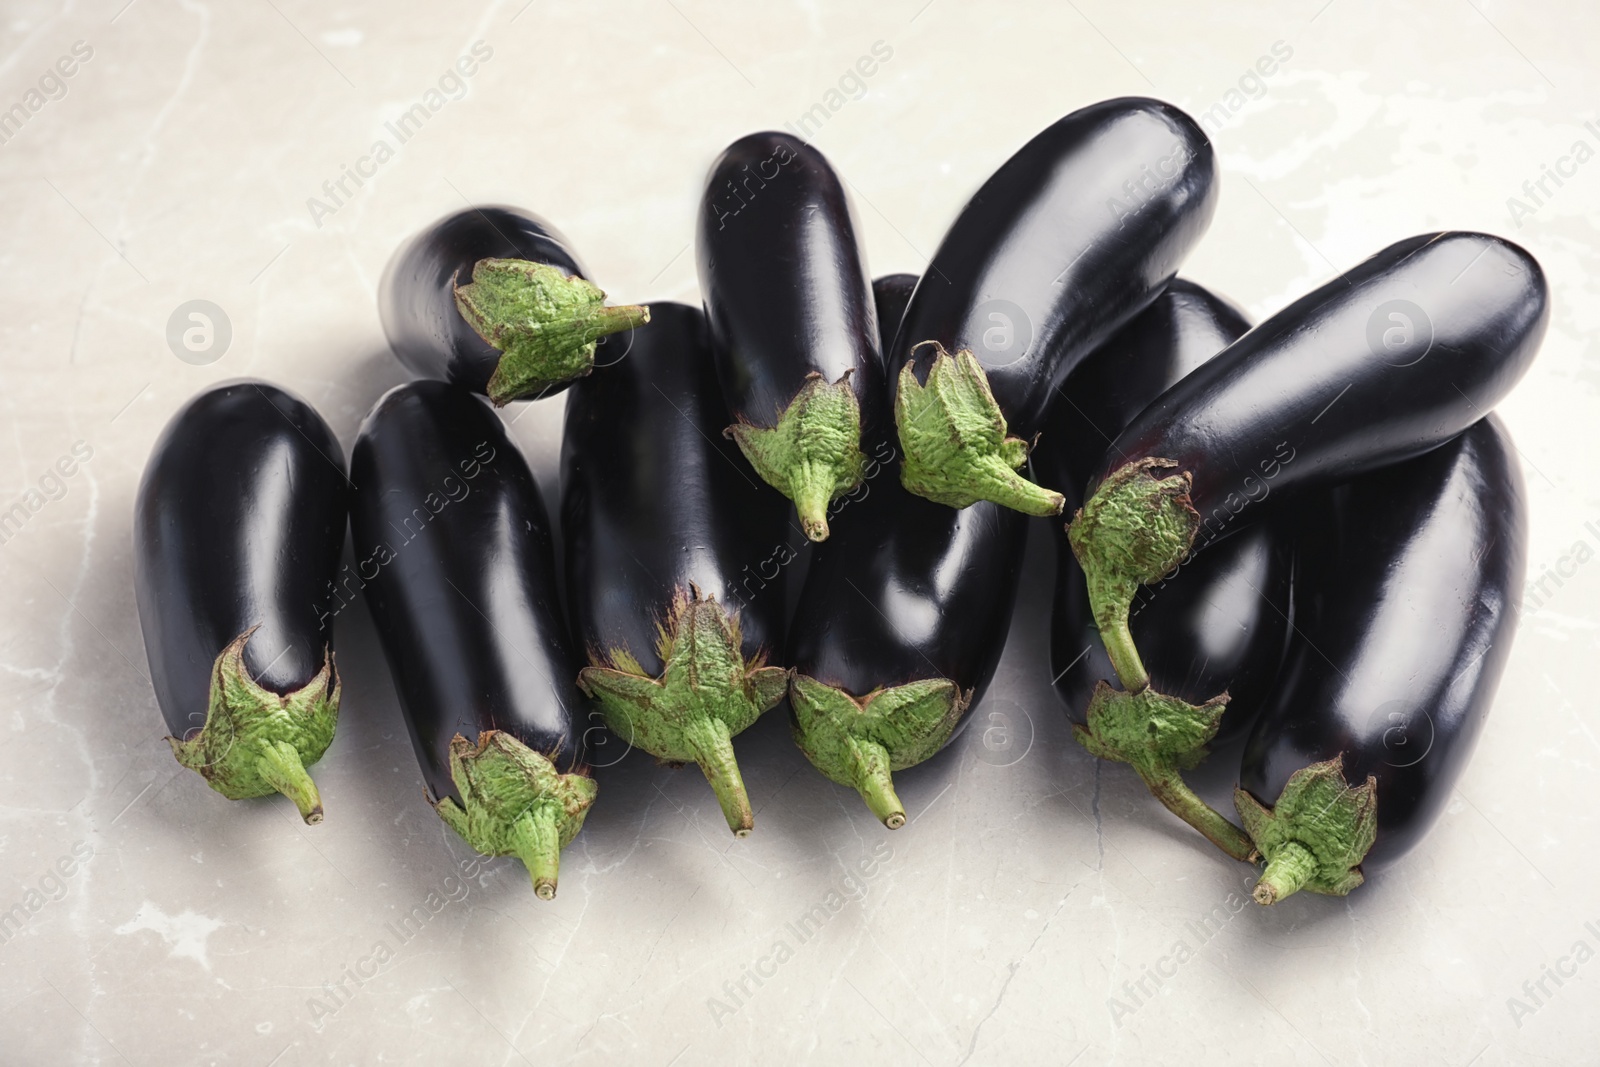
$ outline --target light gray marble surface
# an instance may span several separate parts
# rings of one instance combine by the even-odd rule
[[[1600,17],[1591,3],[1255,1],[1211,13],[1186,3],[964,4],[951,0],[720,6],[698,0],[574,4],[142,0],[7,0],[0,30],[0,110],[20,102],[27,118],[0,143],[1,489],[6,507],[40,485],[52,495],[0,549],[0,911],[22,904],[27,921],[0,944],[0,1064],[711,1063],[1595,1063],[1600,936],[1595,700],[1600,499],[1589,451],[1600,412],[1596,304]],[[348,447],[366,408],[402,376],[384,346],[373,299],[382,264],[401,237],[469,200],[521,203],[558,222],[615,300],[697,299],[690,222],[707,162],[732,137],[832,105],[815,139],[851,182],[874,271],[919,270],[960,203],[1012,150],[1062,112],[1135,92],[1208,113],[1221,162],[1222,206],[1186,272],[1263,315],[1400,236],[1445,226],[1490,229],[1525,243],[1548,268],[1556,309],[1542,358],[1502,411],[1520,443],[1534,511],[1529,577],[1554,574],[1525,619],[1480,750],[1434,834],[1402,864],[1345,900],[1304,897],[1270,910],[1239,904],[1248,878],[1153,804],[1125,767],[1097,767],[1071,740],[1046,669],[1046,527],[994,691],[957,747],[900,779],[913,824],[889,835],[850,794],[813,774],[772,715],[738,741],[759,829],[734,843],[700,777],[632,757],[603,772],[601,800],[564,860],[559,899],[541,904],[510,860],[462,881],[471,854],[428,809],[368,617],[356,609],[338,620],[345,707],[338,741],[316,770],[329,819],[308,829],[281,799],[228,804],[171,759],[149,683],[132,591],[130,522],[136,481],[156,434],[185,398],[217,380],[258,374],[315,402]],[[168,316],[192,298],[215,301],[231,321],[230,347],[209,366],[180,362],[166,342]],[[513,430],[552,493],[561,402],[512,409]],[[439,105],[403,145],[386,126],[418,102]],[[441,77],[478,41],[493,52],[460,87]],[[878,42],[893,53],[858,90],[844,75]],[[1200,779],[1223,797],[1238,755],[1220,753]],[[93,455],[60,484],[45,475],[78,442]],[[334,201],[323,187],[358,165],[371,174]],[[1290,55],[1259,81],[1247,73],[1275,48]],[[383,139],[393,157],[361,163]]]

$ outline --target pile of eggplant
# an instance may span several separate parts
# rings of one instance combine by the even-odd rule
[[[795,743],[819,773],[851,789],[891,831],[908,821],[893,775],[930,759],[960,734],[996,672],[1020,583],[1029,516],[1049,519],[1059,541],[1049,671],[1088,753],[1129,765],[1159,801],[1232,858],[1261,866],[1254,899],[1268,905],[1301,890],[1342,896],[1418,842],[1440,812],[1480,733],[1511,646],[1526,543],[1526,501],[1510,436],[1490,411],[1529,367],[1549,319],[1544,274],[1527,252],[1493,235],[1448,231],[1402,239],[1260,323],[1177,272],[1208,226],[1219,195],[1213,149],[1193,119],[1162,101],[1124,97],[1067,114],[1006,160],[959,213],[921,276],[870,278],[843,182],[816,147],[782,132],[742,137],[712,163],[695,229],[702,306],[610,306],[554,227],[515,207],[477,206],[443,218],[402,245],[384,273],[378,310],[392,349],[418,378],[383,395],[362,424],[349,459],[309,404],[266,382],[230,381],[191,400],[158,441],[137,495],[135,584],[153,680],[176,757],[229,799],[285,794],[310,824],[324,814],[309,768],[332,743],[342,693],[332,651],[333,619],[359,596],[371,610],[433,807],[474,850],[521,859],[541,899],[555,896],[560,858],[598,796],[587,753],[602,737],[702,772],[733,835],[748,836],[755,823],[734,740],[759,717],[785,703]],[[495,408],[567,391],[558,524]],[[1243,741],[1233,817],[1209,806],[1183,780],[1215,742]]]

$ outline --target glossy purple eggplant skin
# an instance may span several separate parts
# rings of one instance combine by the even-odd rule
[[[1021,572],[1027,516],[986,501],[958,511],[911,494],[900,485],[897,462],[881,463],[862,487],[841,502],[852,514],[829,540],[814,546],[810,568],[790,628],[789,650],[783,665],[859,698],[875,690],[921,679],[945,677],[972,693],[965,717],[950,738],[958,736],[986,690],[1003,652]],[[903,316],[909,294],[905,275],[890,275],[873,283],[879,318],[886,333]]]
[[[434,797],[460,797],[449,771],[450,742],[457,733],[474,742],[484,730],[504,731],[553,762],[562,774],[581,767],[589,703],[574,685],[579,670],[560,605],[549,517],[530,468],[486,400],[456,385],[424,379],[396,387],[384,395],[365,418],[353,451],[351,521],[357,568],[425,780]]]
[[[1149,98],[1118,98],[1073,111],[1034,137],[992,175],[962,210],[924,271],[886,365],[891,394],[914,345],[933,339],[950,352],[971,350],[983,368],[1011,434],[1027,439],[1043,429],[1045,413],[1059,400],[1059,387],[1083,358],[1158,296],[1208,226],[1218,200],[1213,149],[1199,126],[1178,108]],[[934,355],[931,346],[916,352],[916,374],[922,380]]]
[[[595,371],[569,391],[562,451],[562,524],[568,601],[573,631],[584,651],[601,654],[612,648],[627,648],[653,678],[664,669],[656,653],[657,629],[676,590],[692,585],[741,617],[744,654],[781,648],[784,630],[785,582],[793,552],[786,546],[788,502],[765,486],[722,432],[729,420],[716,377],[703,312],[682,304],[654,303],[650,324],[603,339]]]
[[[889,352],[913,293],[919,280],[917,275],[910,273],[895,273],[881,276],[873,280],[872,289],[879,330],[881,352],[885,355]]]
[[[821,152],[792,134],[765,132],[744,136],[729,146],[711,166],[699,211],[696,246],[700,282],[724,398],[732,416],[766,427],[789,405],[809,374],[817,371],[830,384],[848,373],[862,411],[864,435],[886,414],[878,328],[869,276],[844,186]]]
[[[1158,584],[1139,588],[1132,605],[1129,625],[1159,691],[1197,705],[1226,691],[1230,697],[1216,740],[1225,742],[1242,734],[1266,702],[1284,657],[1290,630],[1294,528],[1286,518],[1273,515],[1244,527]],[[1246,316],[1233,305],[1195,283],[1179,278],[1151,305],[1086,360],[1062,387],[1067,400],[1052,412],[1033,460],[1040,483],[1064,492],[1071,512],[1108,442],[1153,399],[1227,347],[1250,329]],[[1051,634],[1051,671],[1057,691],[1071,714],[1082,717],[1097,680],[1119,684],[1092,618],[1084,578],[1062,524],[1056,524],[1057,572]]]
[[[1191,501],[1202,518],[1193,552],[1218,538],[1262,500],[1339,482],[1421,454],[1454,437],[1491,410],[1525,372],[1537,352],[1549,319],[1548,293],[1543,271],[1526,251],[1504,239],[1477,233],[1453,232],[1417,236],[1396,243],[1271,317],[1202,368],[1179,381],[1142,411],[1105,451],[1100,478],[1141,457],[1165,458],[1192,475]]]
[[[174,416],[154,446],[137,492],[134,522],[135,594],[155,693],[172,737],[183,739],[206,724],[212,670],[219,653],[245,631],[258,626],[243,650],[245,667],[260,686],[282,695],[304,688],[322,669],[332,642],[332,588],[344,539],[348,497],[343,452],[332,431],[309,403],[266,381],[240,380],[219,384],[193,398]]]
[[[1240,784],[1263,803],[1273,804],[1291,773],[1303,767],[1344,753],[1344,775],[1352,785],[1377,777],[1377,839],[1362,865],[1369,873],[1392,862],[1417,844],[1436,821],[1472,754],[1511,650],[1526,559],[1527,503],[1514,446],[1499,419],[1489,416],[1446,445],[1424,456],[1356,479],[1333,494],[1338,521],[1313,540],[1296,582],[1296,636],[1272,706],[1251,732],[1240,767]]]
[[[513,207],[488,205],[464,209],[441,218],[403,243],[390,260],[381,279],[378,303],[382,327],[391,347],[408,370],[421,377],[451,382],[484,395],[503,354],[480,337],[458,311],[452,285],[469,283],[475,263],[486,258],[520,259],[554,266],[570,276],[587,277],[568,241],[550,224],[534,214]],[[549,388],[543,395],[555,395],[564,385]]]

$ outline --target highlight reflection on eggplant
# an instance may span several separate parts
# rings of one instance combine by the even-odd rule
[[[1209,224],[1216,203],[1215,156],[1203,132],[1189,116],[1169,104],[1145,98],[1120,98],[1074,111],[1035,136],[991,176],[957,217],[923,275],[886,362],[908,490],[957,509],[984,499],[1037,516],[1058,514],[1064,499],[1018,474],[1065,379],[1078,363],[1157,296]]]
[[[749,135],[731,144],[712,165],[700,209],[697,242],[699,273],[723,394],[734,420],[727,430],[761,478],[795,503],[803,531],[818,542],[829,535],[827,513],[830,502],[859,484],[863,476],[862,427],[871,435],[884,403],[883,369],[870,282],[844,187],[821,152],[789,133],[766,132]]]
[[[892,459],[851,498],[849,520],[827,542],[817,545],[790,629],[791,703],[795,739],[812,764],[832,781],[857,789],[878,820],[895,830],[907,820],[890,774],[927,760],[957,736],[971,708],[981,699],[1003,651],[1020,574],[1025,535],[1025,516],[987,501],[956,511],[912,495],[900,484]],[[891,279],[875,284],[881,323],[897,322],[896,294],[904,291]]]
[[[134,524],[135,588],[151,677],[175,757],[230,800],[284,793],[309,825],[323,821],[319,790],[304,769],[325,754],[336,728],[341,688],[332,653],[330,594],[344,538],[347,498],[343,453],[327,423],[303,400],[266,382],[243,380],[218,385],[194,397],[174,416],[155,445],[138,488]]]
[[[1387,866],[1418,843],[1441,814],[1474,749],[1511,650],[1527,551],[1527,504],[1513,444],[1500,421],[1491,415],[1433,453],[1363,477],[1336,491],[1334,528],[1315,531],[1297,582],[1297,635],[1275,702],[1250,735],[1240,770],[1237,808],[1268,863],[1254,898],[1268,905],[1301,889],[1342,896],[1361,883],[1365,869]]]
[[[402,244],[389,261],[380,284],[379,311],[386,338],[404,365],[420,376],[449,381],[488,396],[498,406],[514,400],[552,395],[592,369],[597,338],[650,321],[648,307],[603,305],[604,293],[590,283],[565,238],[542,218],[514,207],[477,205],[443,217]]]
[[[768,580],[765,564],[793,557],[785,542],[787,504],[748,472],[735,446],[721,436],[727,420],[701,311],[681,304],[655,304],[651,324],[607,341],[627,354],[611,359],[569,392],[562,452],[562,518],[568,598],[574,633],[590,657],[579,684],[597,698],[613,734],[667,762],[697,762],[714,791],[730,828],[740,838],[751,832],[754,817],[730,740],[783,698],[788,672],[766,664],[766,650],[782,645],[785,571],[780,564]]]
[[[352,456],[352,527],[360,577],[435,810],[470,846],[486,856],[516,855],[525,865],[541,900],[556,894],[560,853],[579,831],[598,789],[584,769],[583,720],[588,705],[573,685],[577,670],[558,597],[549,519],[532,472],[487,403],[466,390],[440,381],[418,381],[389,390],[363,422]]]

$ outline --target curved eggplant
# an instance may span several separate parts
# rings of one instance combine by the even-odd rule
[[[364,420],[352,456],[352,526],[357,568],[435,811],[474,849],[489,856],[516,855],[528,868],[538,897],[550,900],[556,893],[560,853],[578,833],[598,789],[585,772],[582,723],[587,704],[574,685],[577,669],[559,602],[549,520],[538,487],[524,459],[488,405],[464,388],[438,381],[417,381],[391,389]]]
[[[1491,415],[1433,453],[1360,478],[1337,491],[1334,528],[1320,531],[1296,578],[1297,636],[1274,704],[1253,730],[1242,759],[1237,808],[1268,864],[1253,896],[1267,905],[1300,889],[1343,896],[1363,881],[1363,870],[1386,866],[1417,844],[1437,819],[1470,758],[1510,652],[1525,569],[1528,507],[1513,444],[1500,421]],[[1270,810],[1258,798],[1278,798]]]
[[[1150,99],[1122,97],[1071,112],[1031,140],[1000,168],[967,204],[941,243],[914,294],[888,362],[906,486],[915,494],[958,508],[986,499],[1034,515],[1057,515],[1065,504],[1062,495],[1031,483],[1018,473],[1066,377],[1080,361],[1156,297],[1209,224],[1217,200],[1212,146],[1194,120],[1173,106]]]
[[[871,286],[843,185],[819,150],[789,134],[770,132],[748,135],[730,145],[712,165],[700,207],[697,246],[698,269],[723,394],[735,422],[726,429],[762,479],[793,501],[808,538],[819,541],[828,537],[828,504],[860,483],[865,462],[861,449],[864,418],[869,438],[884,401],[883,369]]]
[[[513,207],[479,206],[448,214],[406,241],[391,258],[380,282],[379,311],[385,335],[402,363],[416,375],[451,382],[488,396],[496,404],[551,395],[592,370],[597,338],[650,321],[648,307],[603,305],[604,293],[590,283],[565,238],[540,217]]]
[[[857,789],[876,817],[892,830],[907,820],[890,774],[928,760],[957,736],[990,682],[1004,647],[1021,571],[1026,532],[1024,515],[985,501],[956,511],[912,495],[899,483],[893,449],[884,448],[885,461],[871,461],[864,483],[848,497],[852,520],[824,544],[816,546],[790,629],[788,660],[792,668],[791,723],[797,744],[817,769],[834,782]],[[881,323],[899,321],[903,292],[891,277],[874,284]]]
[[[1156,585],[1140,588],[1130,610],[1130,631],[1151,662],[1153,687],[1196,705],[1226,691],[1228,697],[1215,740],[1230,741],[1247,729],[1267,700],[1285,654],[1290,626],[1294,531],[1286,520],[1275,516],[1245,526]],[[1071,506],[1095,472],[1103,449],[1150,401],[1243,335],[1250,326],[1242,311],[1200,286],[1180,277],[1157,300],[1081,365],[1062,388],[1070,402],[1053,409],[1032,461],[1042,484],[1062,486]],[[1117,678],[1094,627],[1083,576],[1062,526],[1057,531],[1058,564],[1051,634],[1052,671],[1055,687],[1069,709],[1081,713],[1088,705],[1096,683]]]
[[[788,672],[766,665],[766,649],[782,645],[786,566],[795,555],[784,542],[786,504],[747,471],[734,446],[720,436],[727,421],[701,311],[679,304],[655,304],[652,324],[606,342],[629,350],[575,386],[569,394],[562,451],[562,522],[571,626],[592,664],[581,671],[580,685],[598,700],[608,726],[623,740],[665,761],[698,763],[736,836],[745,837],[753,827],[753,815],[730,740],[783,698]]]
[[[1070,537],[1087,579],[1098,627],[1119,677],[1130,692],[1142,690],[1149,679],[1128,630],[1127,611],[1134,589],[1163,575],[1218,538],[1261,501],[1331,484],[1425,453],[1460,433],[1493,407],[1524,373],[1536,353],[1549,317],[1544,273],[1528,252],[1505,240],[1483,234],[1456,232],[1418,236],[1398,242],[1281,311],[1158,398],[1129,424],[1106,451],[1098,484],[1071,523]]]
[[[168,740],[179,763],[202,774],[214,790],[233,800],[282,793],[294,802],[308,825],[323,821],[323,806],[316,786],[304,769],[322,757],[335,733],[341,688],[332,653],[332,587],[344,538],[347,491],[342,449],[329,427],[307,402],[267,382],[244,380],[220,384],[193,398],[173,417],[152,451],[137,492],[134,528],[135,589],[153,687],[171,735]]]

